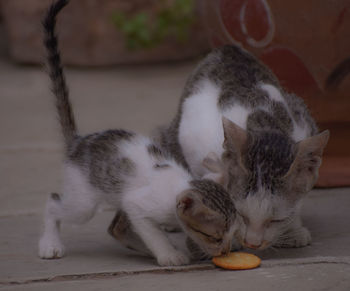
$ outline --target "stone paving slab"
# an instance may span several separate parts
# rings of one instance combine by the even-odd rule
[[[107,233],[107,228],[114,215],[113,211],[104,211],[96,215],[98,216],[89,223],[82,226],[68,226],[63,227],[62,238],[66,246],[66,256],[57,260],[42,260],[37,255],[37,244],[40,233],[41,217],[37,215],[28,215],[4,217],[0,218],[0,231],[2,234],[0,238],[0,285],[12,282],[23,282],[35,280],[47,280],[48,278],[92,274],[111,273],[115,274],[134,273],[163,269],[170,270],[176,269],[179,270],[186,269],[189,267],[172,268],[163,268],[158,266],[153,258],[147,257],[125,248],[121,246],[111,237]],[[207,269],[209,267],[203,265],[191,265],[190,269]],[[174,234],[173,236],[182,236],[182,234]],[[180,241],[177,245],[181,245]],[[210,268],[214,267],[209,265]]]
[[[17,290],[40,291],[49,289],[70,291],[81,290],[89,291],[92,290],[126,290],[130,291],[139,290],[149,291],[147,290],[182,290],[201,291],[205,290],[226,291],[230,290],[241,291],[266,290],[266,291],[277,290],[289,291],[302,290],[314,291],[327,290],[348,291],[350,287],[349,272],[350,274],[350,265],[346,264],[330,264],[318,264],[292,265],[270,268],[266,268],[262,267],[258,269],[246,271],[225,271],[216,269],[211,271],[197,271],[166,273],[167,272],[151,273],[147,273],[135,275],[124,275],[108,277],[100,277],[71,280],[67,281],[57,281],[34,283],[20,285],[6,286],[6,290]]]
[[[177,268],[160,268],[154,260],[123,248],[107,234],[106,229],[110,221],[114,215],[114,211],[102,211],[89,223],[83,226],[63,226],[62,232],[67,251],[67,256],[59,260],[42,260],[37,257],[37,242],[40,231],[41,217],[37,215],[25,215],[0,217],[0,279],[0,285],[8,286],[12,283],[19,283],[32,282],[36,280],[43,282],[54,279],[54,281],[64,280],[69,281],[82,276],[86,281],[91,276],[98,276],[110,278],[147,272],[196,270],[200,269],[205,270],[215,268],[210,262]],[[264,260],[261,269],[270,268],[277,268],[290,265],[318,265],[329,264],[338,264],[350,265],[350,233],[348,223],[350,216],[349,208],[350,204],[349,189],[334,189],[332,190],[315,190],[306,200],[303,215],[306,224],[310,229],[313,236],[313,245],[304,248],[294,249],[273,249],[257,254]],[[182,238],[181,234],[176,234],[172,239],[175,245],[180,246]]]
[[[57,150],[46,149],[35,149],[23,151],[11,150],[0,152],[0,168],[1,178],[0,187],[0,216],[40,213],[44,206],[48,193],[55,191],[59,191],[61,183],[61,164],[62,154]]]

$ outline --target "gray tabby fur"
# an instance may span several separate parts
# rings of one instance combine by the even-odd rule
[[[218,96],[218,108],[221,110],[227,110],[231,107],[237,104],[250,108],[255,108],[261,106],[270,106],[272,110],[268,113],[261,110],[256,110],[252,115],[248,117],[248,130],[256,130],[264,128],[281,130],[286,133],[291,133],[291,120],[286,111],[285,107],[279,102],[274,102],[270,100],[267,93],[263,90],[255,86],[259,83],[263,82],[271,84],[282,90],[282,89],[277,79],[270,70],[251,55],[245,51],[235,46],[225,46],[215,50],[211,53],[197,66],[188,79],[185,85],[180,101],[177,113],[169,127],[165,127],[158,130],[155,135],[163,147],[169,149],[179,162],[188,167],[182,148],[178,140],[179,125],[181,120],[183,103],[188,98],[198,91],[201,85],[201,81],[207,79],[211,80],[221,88],[220,96]],[[294,118],[298,123],[302,122],[300,117],[303,116],[310,127],[310,135],[315,135],[318,131],[316,124],[309,113],[308,109],[302,99],[292,93],[284,92],[283,95]]]
[[[316,182],[323,150],[327,143],[329,131],[318,134],[318,129],[303,100],[294,94],[285,91],[271,71],[250,54],[237,46],[225,46],[213,51],[201,62],[190,76],[185,86],[176,115],[169,127],[159,130],[157,137],[162,147],[167,149],[174,157],[196,177],[211,177],[225,186],[234,198],[239,216],[239,228],[235,234],[236,240],[246,248],[263,249],[271,246],[298,247],[310,244],[310,233],[302,225],[299,214],[302,199]],[[183,113],[203,105],[210,98],[216,98],[215,108],[205,108],[195,116]],[[222,118],[222,125],[207,123],[215,110]],[[211,158],[207,158],[204,163],[192,156],[201,151],[206,155],[211,154]],[[208,135],[216,130],[221,139],[216,141]],[[218,92],[216,96],[209,96],[209,89]],[[236,113],[235,108],[243,108],[240,112]],[[193,126],[199,118],[197,127]],[[208,148],[207,153],[201,148]],[[247,112],[245,117],[242,110]]]

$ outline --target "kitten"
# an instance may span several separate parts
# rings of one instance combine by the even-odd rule
[[[235,46],[225,46],[210,53],[197,67],[187,81],[176,116],[169,127],[161,130],[158,137],[163,148],[169,150],[174,157],[196,177],[209,177],[221,183],[233,197],[238,215],[238,229],[235,233],[235,237],[242,246],[254,249],[264,249],[270,246],[299,247],[309,244],[311,239],[309,231],[301,224],[299,213],[302,198],[310,191],[317,179],[323,151],[329,137],[329,131],[319,132],[302,99],[283,90],[277,79],[269,69],[247,52]],[[210,153],[211,157],[205,158]]]
[[[65,143],[64,181],[62,195],[52,193],[47,200],[44,223],[44,230],[39,242],[39,256],[46,259],[63,257],[64,247],[60,239],[59,230],[60,222],[83,223],[92,218],[100,202],[104,201],[119,211],[126,213],[133,229],[160,265],[177,265],[189,263],[189,259],[187,255],[173,247],[163,231],[163,227],[181,228],[189,238],[195,242],[205,254],[214,256],[229,252],[234,228],[234,206],[228,193],[218,184],[209,180],[194,180],[186,169],[178,164],[168,155],[157,147],[150,139],[125,130],[109,130],[84,136],[78,135],[59,54],[55,32],[56,16],[69,1],[59,0],[50,7],[44,21],[45,35],[45,46],[48,52],[48,63],[57,109]]]

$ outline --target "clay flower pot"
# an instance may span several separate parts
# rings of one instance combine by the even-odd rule
[[[190,0],[169,0],[165,2],[154,0],[132,0],[128,1],[118,0],[71,0],[69,4],[60,14],[57,27],[60,34],[60,43],[63,59],[66,64],[94,66],[103,65],[156,62],[186,59],[207,51],[209,46],[205,35],[197,32],[201,30],[200,20],[201,6],[202,1]],[[8,38],[10,53],[14,60],[21,63],[42,63],[44,54],[42,43],[42,34],[41,21],[46,10],[53,1],[49,0],[0,0],[4,23]],[[140,13],[147,14],[152,19],[158,17],[159,13],[164,10],[161,3],[166,3],[166,7],[171,8],[174,3],[179,6],[179,2],[186,10],[186,5],[194,4],[193,19],[186,28],[187,38],[180,41],[175,35],[165,35],[164,39],[155,46],[130,50],[127,44],[128,36],[115,24],[115,14],[120,13],[131,18]],[[137,20],[134,20],[131,24],[137,32],[144,27],[137,27]],[[142,30],[144,34],[148,30]]]
[[[304,99],[321,128],[328,128],[331,132],[331,138],[326,150],[323,166],[320,171],[319,186],[343,186],[350,185],[350,60],[350,4],[348,0],[326,0],[322,1],[314,0],[305,1],[301,0],[290,1],[270,0],[206,0],[205,15],[207,32],[213,47],[234,43],[239,45],[251,52],[271,68],[286,89],[297,94]]]

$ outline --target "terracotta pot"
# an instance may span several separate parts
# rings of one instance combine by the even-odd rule
[[[189,28],[189,37],[187,41],[181,42],[174,37],[169,37],[157,46],[149,49],[142,49],[130,51],[127,47],[125,41],[125,36],[116,26],[112,20],[114,13],[119,12],[131,14],[143,11],[153,16],[159,8],[159,0],[71,0],[69,4],[60,14],[57,27],[60,35],[60,45],[64,62],[73,65],[86,65],[90,66],[135,63],[146,63],[185,59],[195,56],[208,50],[209,45],[206,36],[198,32],[201,27],[198,15],[201,13],[201,1],[196,1],[194,16],[196,20]],[[23,0],[0,0],[6,32],[8,37],[10,53],[14,60],[21,63],[42,63],[44,54],[42,43],[42,34],[41,21],[46,10],[53,1],[49,0],[26,0],[25,6]],[[170,3],[175,1],[169,0]]]
[[[341,186],[350,185],[350,73],[350,2],[346,0],[324,0],[321,5],[319,0],[299,0],[291,1],[269,0],[206,0],[205,15],[207,32],[213,47],[233,43],[240,45],[255,55],[272,69],[286,89],[295,93],[304,98],[312,113],[322,129],[328,127],[331,131],[331,138],[325,154],[324,165],[321,169],[320,174],[319,185],[326,186]]]

